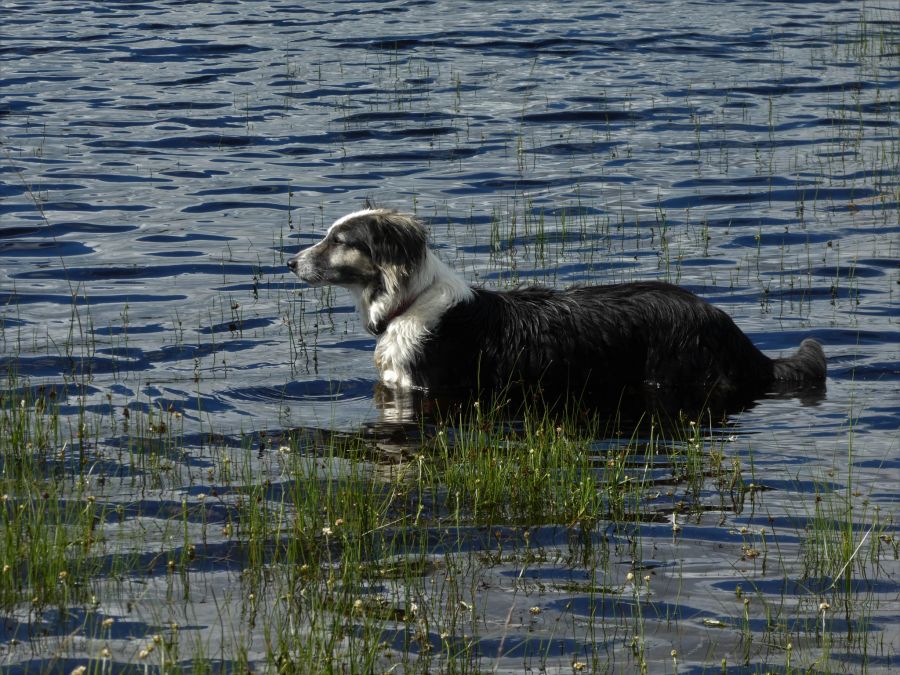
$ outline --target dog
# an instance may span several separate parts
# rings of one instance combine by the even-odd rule
[[[370,208],[348,214],[333,223],[322,240],[289,259],[288,268],[310,286],[335,285],[348,289],[354,296],[366,329],[377,337],[375,361],[382,383],[392,388],[448,392],[499,390],[514,384],[546,392],[613,396],[634,387],[677,391],[685,387],[706,392],[764,392],[780,384],[798,388],[824,386],[827,360],[817,340],[805,338],[793,356],[772,359],[762,353],[723,311],[681,287],[656,281],[573,287],[565,290],[537,287],[498,291],[472,287],[429,249],[425,227],[417,218],[388,209]]]

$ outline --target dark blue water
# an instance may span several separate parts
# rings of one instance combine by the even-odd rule
[[[426,217],[439,255],[474,283],[496,288],[531,282],[558,285],[658,278],[683,284],[721,306],[771,356],[791,351],[808,334],[822,340],[829,358],[828,392],[815,406],[792,400],[766,400],[735,422],[762,478],[820,479],[854,452],[856,488],[884,511],[897,514],[900,407],[900,208],[900,13],[887,2],[698,2],[521,3],[395,2],[294,3],[263,0],[256,2],[6,2],[0,9],[0,317],[3,371],[13,366],[29,387],[54,388],[72,412],[82,405],[102,415],[113,409],[177,411],[187,433],[257,431],[299,425],[352,428],[382,416],[374,397],[373,339],[364,331],[343,291],[304,289],[286,272],[285,258],[317,239],[329,222],[371,200]],[[897,648],[897,605],[879,625]]]

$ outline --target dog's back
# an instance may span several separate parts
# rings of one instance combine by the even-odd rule
[[[616,285],[576,287],[563,292],[539,287],[500,292],[476,290],[473,300],[451,307],[423,344],[413,368],[420,386],[431,388],[498,388],[517,383],[538,384],[545,389],[592,393],[616,393],[629,386],[696,387],[724,390],[762,387],[779,379],[810,383],[824,380],[824,357],[816,341],[807,341],[797,356],[773,361],[760,352],[727,314],[682,288],[659,282],[642,282]]]

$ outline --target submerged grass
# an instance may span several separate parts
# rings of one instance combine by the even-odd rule
[[[674,590],[681,572],[654,559],[684,556],[683,531],[739,521],[762,506],[764,494],[752,476],[752,458],[735,451],[735,438],[696,419],[663,425],[651,419],[631,427],[603,418],[552,414],[534,407],[511,420],[501,407],[484,403],[441,416],[398,445],[375,435],[297,429],[227,438],[208,434],[191,448],[172,413],[132,411],[115,438],[91,440],[60,430],[59,403],[36,395],[30,384],[10,375],[0,402],[0,518],[0,608],[17,641],[53,616],[71,618],[98,673],[112,659],[124,665],[217,670],[224,664],[281,673],[407,671],[480,672],[519,654],[524,664],[558,663],[555,643],[562,638],[574,668],[603,672],[624,667],[647,671],[662,658],[647,632],[688,623]],[[736,607],[713,615],[702,609],[703,626],[722,635],[705,662],[744,665],[778,663],[830,669],[826,647],[883,655],[884,645],[870,644],[872,617],[881,601],[873,586],[898,554],[891,518],[859,503],[848,475],[846,493],[824,488],[815,495],[806,525],[789,534],[799,538],[800,569],[790,562],[782,527],[731,526],[739,543],[730,561],[739,580]],[[213,614],[222,625],[217,638],[177,626],[178,607],[194,607],[210,586],[221,588]],[[124,640],[111,639],[103,629],[144,616],[147,593],[162,594],[150,613],[158,627]],[[765,588],[766,569],[782,569],[784,588],[780,597]],[[504,625],[498,625],[497,601],[509,602]],[[675,663],[680,643],[673,633],[671,646]],[[189,456],[204,463],[202,470],[191,470]],[[84,412],[85,427],[103,426]],[[569,570],[558,578],[547,571]]]

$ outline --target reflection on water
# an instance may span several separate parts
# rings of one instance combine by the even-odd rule
[[[829,360],[827,391],[773,393],[714,403],[707,426],[736,459],[752,458],[752,485],[772,487],[758,511],[722,507],[700,490],[697,521],[684,522],[679,543],[669,522],[642,522],[645,552],[628,553],[653,572],[652,603],[622,596],[623,578],[583,580],[578,555],[605,547],[630,552],[635,533],[553,525],[490,531],[461,523],[429,529],[421,546],[437,559],[455,548],[492,556],[499,543],[554,552],[525,572],[503,559],[480,576],[485,620],[475,644],[431,630],[417,643],[401,630],[382,638],[420,651],[473,648],[485,669],[516,672],[523,664],[569,668],[590,653],[625,669],[620,642],[595,630],[605,617],[652,616],[642,636],[670,636],[672,614],[687,643],[706,644],[711,630],[727,655],[743,654],[740,630],[770,645],[761,613],[743,627],[730,625],[736,577],[763,600],[795,593],[795,567],[778,587],[736,541],[770,530],[788,557],[800,555],[797,533],[822,524],[812,517],[823,482],[863,496],[881,514],[895,513],[900,481],[896,435],[900,415],[898,305],[898,13],[893,7],[847,1],[794,3],[566,3],[348,2],[325,6],[269,0],[250,3],[83,3],[63,0],[37,10],[29,2],[5,2],[0,50],[0,370],[16,372],[16,398],[49,408],[58,401],[65,428],[79,429],[81,411],[98,416],[92,434],[109,438],[109,448],[64,445],[47,464],[63,484],[87,465],[110,480],[104,507],[121,517],[123,531],[151,532],[183,503],[199,510],[199,493],[229,495],[214,447],[255,440],[249,471],[270,481],[268,499],[286,493],[292,479],[279,473],[277,439],[294,434],[317,459],[336,434],[374,439],[368,462],[400,467],[436,437],[442,414],[473,415],[469,401],[393,393],[376,385],[373,345],[345,292],[296,285],[285,258],[318,239],[328,223],[371,199],[427,218],[438,254],[476,285],[607,283],[647,278],[678,282],[728,311],[756,345],[772,357],[791,353],[807,335],[821,340]],[[134,641],[154,632],[173,607],[160,550],[210,552],[195,576],[216,600],[232,596],[240,557],[228,537],[194,533],[187,548],[154,534],[134,557],[149,569],[140,589],[142,619],[115,605],[101,609],[116,617],[116,663],[137,660]],[[7,616],[0,627],[0,660],[11,673],[44,668],[57,648],[33,636],[68,636],[79,626],[95,637],[98,613],[75,608],[66,616]],[[644,391],[615,404],[616,419],[636,427],[650,407],[663,419],[689,418],[709,400]],[[866,663],[888,672],[897,634],[896,612],[884,603],[865,627],[849,621],[837,629],[882,631],[886,647]],[[183,605],[215,651],[231,639],[211,601]],[[672,641],[654,637],[644,655],[652,667],[693,667],[672,662]],[[823,668],[857,670],[859,654],[836,650]],[[823,619],[813,607],[812,618],[788,618],[789,631],[813,632]],[[895,599],[897,587],[890,580],[866,590],[874,600]],[[596,438],[598,466],[618,447],[614,438]],[[62,655],[52,666],[67,673],[83,662]],[[222,530],[229,510],[207,514]],[[135,456],[158,464],[137,469]],[[237,599],[227,611],[245,615]]]
[[[434,392],[415,389],[397,389],[376,383],[374,401],[378,416],[362,427],[366,432],[389,433],[405,429],[412,444],[419,442],[414,430],[471,415],[473,409],[488,410],[499,419],[515,420],[527,417],[569,420],[585,419],[595,423],[598,418],[613,421],[622,428],[639,430],[645,424],[684,426],[685,420],[705,419],[717,425],[727,425],[734,415],[746,412],[768,400],[786,400],[800,406],[816,406],[826,400],[826,388],[822,386],[799,386],[795,384],[780,382],[768,390],[751,390],[713,394],[694,387],[679,389],[648,386],[630,388],[614,395],[570,397],[560,393],[549,399],[547,391],[512,387],[500,392],[482,392],[480,396],[470,392]]]

